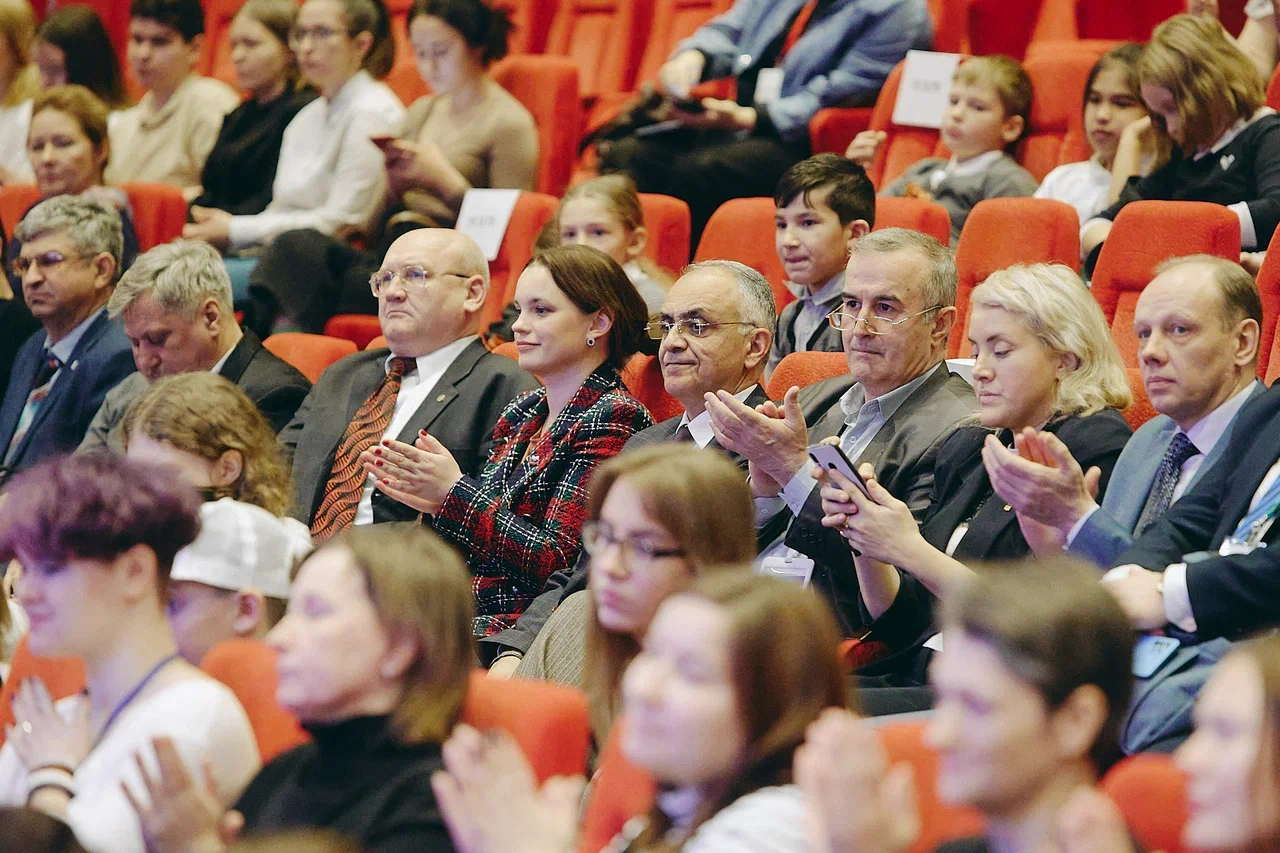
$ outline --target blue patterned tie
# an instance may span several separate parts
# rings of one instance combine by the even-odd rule
[[[1277,478],[1263,495],[1254,505],[1253,509],[1243,518],[1230,538],[1238,542],[1249,543],[1255,538],[1253,529],[1255,525],[1259,527],[1276,514],[1277,509],[1280,508],[1280,478]]]
[[[1184,433],[1176,432],[1167,449],[1156,477],[1152,485],[1135,529],[1135,534],[1140,535],[1166,512],[1173,501],[1173,496],[1181,474],[1181,468],[1188,460],[1200,452]]]
[[[6,464],[12,461],[25,436],[34,420],[41,402],[48,396],[54,376],[62,366],[61,360],[48,349],[44,349],[40,368],[32,384],[32,388],[25,403],[4,458]]]

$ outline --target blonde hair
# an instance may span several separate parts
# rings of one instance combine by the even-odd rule
[[[968,58],[960,64],[953,76],[952,82],[967,85],[982,85],[991,87],[1001,102],[1005,118],[1021,117],[1023,124],[1019,139],[1028,131],[1032,98],[1032,83],[1020,63],[1011,57],[1002,54]]]
[[[626,453],[601,464],[592,477],[586,506],[588,520],[597,521],[608,493],[622,479],[641,496],[644,512],[668,532],[697,576],[718,563],[748,563],[757,555],[752,501],[741,470],[719,452],[673,442]],[[607,630],[599,624],[594,606],[589,607],[584,678],[590,704],[593,732],[602,744],[619,710],[619,687],[623,671],[640,649],[636,637]]]
[[[616,216],[622,226],[629,234],[645,226],[643,210],[635,183],[630,177],[619,174],[610,174],[588,180],[568,189],[559,203],[554,219],[555,245],[559,245],[559,214],[569,202],[580,199],[594,199],[604,203],[612,215]],[[642,253],[635,260],[645,274],[667,288],[674,282],[673,277]]]
[[[31,61],[31,49],[35,34],[36,26],[33,10],[27,0],[0,0],[0,40],[4,41],[0,49],[8,49],[13,59],[17,71],[0,106],[14,106],[34,97],[41,90],[41,80],[38,69]]]
[[[1209,147],[1238,120],[1248,120],[1265,102],[1265,85],[1254,65],[1226,34],[1218,22],[1194,15],[1182,14],[1166,20],[1157,27],[1140,60],[1139,73],[1142,84],[1166,89],[1173,97],[1183,132],[1183,149],[1188,155]],[[1152,124],[1167,139],[1167,127],[1158,115],[1152,114]]]
[[[411,636],[417,645],[417,655],[405,674],[403,692],[391,716],[398,738],[404,743],[443,743],[460,718],[468,691],[470,673],[477,663],[472,632],[475,613],[475,598],[470,575],[460,555],[434,533],[417,525],[370,525],[345,529],[313,553],[337,547],[347,551],[364,580],[366,591],[382,625],[390,636]]]
[[[1046,351],[1052,354],[1074,356],[1075,366],[1062,375],[1056,394],[1056,411],[1059,416],[1090,415],[1105,408],[1126,409],[1133,401],[1124,366],[1101,310],[1078,275],[1067,266],[1059,264],[1018,265],[993,273],[972,292],[971,305],[999,308],[1023,321]]]
[[[214,489],[214,498],[229,497],[258,506],[278,516],[284,516],[291,504],[289,467],[280,450],[275,432],[263,414],[241,389],[220,375],[207,371],[197,371],[158,379],[129,409],[123,423],[123,438],[126,449],[133,436],[143,435],[209,461],[216,461],[228,450],[238,451],[243,459],[241,475],[234,484]]]

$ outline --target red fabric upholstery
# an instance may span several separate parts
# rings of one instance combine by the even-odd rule
[[[430,89],[420,75],[416,66],[415,55],[408,37],[409,14],[414,0],[385,0],[390,19],[392,33],[395,44],[395,59],[391,70],[382,81],[407,105],[424,95],[430,93]]]
[[[502,729],[517,741],[529,760],[538,779],[545,780],[554,776],[573,776],[585,773],[590,737],[588,705],[585,694],[581,690],[547,682],[522,679],[498,680],[487,678],[485,670],[476,670],[472,674],[461,721],[480,729]]]
[[[1267,369],[1269,355],[1272,351],[1276,337],[1277,321],[1280,316],[1280,229],[1277,229],[1268,248],[1264,262],[1257,276],[1256,281],[1263,308],[1263,320],[1259,343],[1259,376],[1263,376]]]
[[[539,138],[539,162],[536,190],[559,197],[568,185],[577,154],[578,135],[582,120],[582,107],[579,96],[579,68],[573,61],[562,57],[517,55],[505,57],[491,68],[492,77],[528,109],[536,122]]]
[[[229,29],[232,20],[246,0],[205,0],[205,21],[204,44],[196,69],[197,73],[207,76],[212,76],[234,87],[238,85],[238,79],[231,60],[231,50]]]
[[[1167,853],[1190,853],[1182,841],[1182,829],[1187,819],[1186,778],[1167,754],[1142,753],[1127,758],[1113,766],[1101,782],[1101,789],[1114,800],[1124,817],[1125,823],[1146,849],[1163,851]]]
[[[356,344],[348,339],[294,332],[274,334],[263,340],[263,347],[295,367],[314,383],[328,366],[345,356],[357,352]]]
[[[1186,3],[1182,0],[1077,0],[1075,5],[1077,36],[1083,39],[1117,39],[1129,41],[1146,42],[1157,24],[1170,17],[1186,11]]]
[[[678,43],[692,35],[697,29],[713,17],[728,10],[732,4],[732,0],[656,0],[653,4],[652,19],[647,42],[637,70],[635,84],[656,81],[659,68],[670,57]]]
[[[1121,210],[1099,256],[1092,280],[1092,291],[1109,323],[1126,365],[1137,366],[1137,342],[1132,329],[1134,310],[1138,296],[1153,276],[1154,268],[1167,258],[1200,253],[1215,255],[1235,261],[1240,257],[1240,231],[1238,217],[1224,206],[1199,202],[1141,201],[1129,204]]]
[[[956,249],[956,261],[959,273],[956,304],[957,317],[949,342],[948,357],[968,356],[967,333],[970,293],[993,272],[1017,263],[1053,263],[1064,264],[1078,271],[1080,266],[1078,214],[1070,205],[1054,200],[1027,198],[1001,198],[981,201],[974,207],[967,220]]]
[[[579,838],[578,853],[597,853],[616,836],[630,818],[646,813],[652,808],[656,792],[656,785],[651,775],[628,761],[621,749],[621,738],[625,725],[625,718],[618,718],[612,727],[600,756],[597,772],[583,818],[583,826]]]
[[[889,75],[876,100],[869,129],[886,132],[888,136],[880,148],[875,161],[866,172],[877,188],[883,188],[897,178],[910,166],[921,159],[933,156],[949,156],[940,140],[938,131],[933,129],[910,127],[893,124],[892,117],[904,63],[899,63]]]
[[[0,187],[0,222],[7,238],[12,238],[16,227],[29,208],[41,199],[40,192],[34,184],[7,184]]]
[[[362,349],[371,350],[388,347],[386,338],[380,335],[367,342],[369,343]]]
[[[513,54],[539,54],[545,49],[547,38],[555,11],[557,0],[497,0],[491,6],[509,11],[514,28],[508,39],[508,53]]]
[[[766,390],[771,399],[780,401],[790,387],[797,386],[802,388],[825,379],[843,375],[848,372],[848,364],[844,353],[816,352],[797,352],[786,355],[778,364],[771,375]]]
[[[1044,51],[1026,60],[1024,66],[1033,87],[1032,108],[1027,132],[1018,147],[1017,160],[1040,181],[1059,164],[1086,160],[1093,154],[1083,133],[1082,105],[1086,80],[1099,55],[1094,47],[1087,47],[1075,50]]]
[[[1273,344],[1269,358],[1266,359],[1266,367],[1264,379],[1268,385],[1272,384],[1278,378],[1280,378],[1280,345]]]
[[[1135,430],[1143,424],[1158,414],[1149,400],[1141,374],[1140,368],[1134,367],[1127,367],[1126,372],[1134,402],[1123,414],[1130,427]]]
[[[264,764],[281,754],[311,740],[297,719],[280,707],[276,699],[277,680],[274,650],[264,643],[253,640],[234,639],[217,644],[207,652],[199,667],[206,673],[226,685],[236,696],[247,715]]]
[[[648,38],[654,0],[561,0],[548,36],[546,52],[551,55],[567,57],[578,65],[582,95],[589,98],[601,92],[623,92],[632,90]]]
[[[54,10],[73,5],[81,5],[91,7],[104,23],[111,41],[117,52],[122,68],[127,68],[125,54],[128,38],[130,4],[121,0],[56,0],[52,3],[34,1],[31,5],[39,17],[43,19],[45,9]]]
[[[645,254],[654,260],[660,267],[676,273],[686,265],[690,256],[691,226],[691,214],[687,203],[671,196],[643,193],[639,195],[648,234],[648,247]]]
[[[859,132],[869,129],[873,108],[827,108],[818,111],[811,120],[809,126],[811,149],[814,154],[831,152],[843,155],[853,139]]]
[[[131,183],[122,185],[128,196],[139,246],[139,252],[143,252],[181,236],[183,227],[187,220],[187,204],[180,187],[158,183]]]
[[[883,745],[891,765],[907,761],[913,766],[918,806],[921,823],[919,835],[910,853],[928,853],[944,842],[977,834],[983,830],[983,820],[974,810],[944,804],[937,795],[935,782],[938,768],[938,756],[923,740],[924,722],[885,724],[880,730]]]
[[[509,358],[514,361],[518,361],[518,349],[515,342],[505,342],[500,344],[491,351],[494,353]]]
[[[967,23],[968,7],[971,0],[928,0],[928,6],[934,26],[934,38],[933,49],[940,52],[959,53],[970,53]]]
[[[378,317],[374,315],[347,314],[336,315],[328,320],[323,330],[326,336],[346,339],[351,341],[361,350],[370,348],[370,342],[381,335],[381,329]]]
[[[482,335],[491,323],[499,319],[506,305],[512,302],[516,281],[533,253],[533,245],[539,231],[554,214],[558,201],[555,197],[539,193],[522,193],[514,209],[496,259],[490,262],[490,287],[479,321],[479,331]]]
[[[939,204],[921,199],[885,197],[877,197],[874,230],[897,227],[918,231],[933,237],[945,245],[950,242],[950,218],[946,209]]]
[[[4,743],[6,729],[14,723],[11,701],[19,685],[29,677],[40,677],[54,701],[76,694],[84,690],[86,685],[86,675],[83,662],[77,658],[60,658],[36,656],[30,652],[27,635],[23,635],[15,648],[11,659],[9,676],[0,687],[0,746]]]
[[[682,404],[666,392],[659,363],[656,357],[640,353],[633,356],[621,372],[621,379],[634,398],[647,408],[656,423],[684,413],[684,408]]]
[[[1003,54],[1022,59],[1039,17],[1041,0],[1020,0],[1013,2],[1006,0],[969,0],[966,18],[968,41],[967,51],[977,55]]]
[[[1266,100],[1268,105],[1274,108],[1280,103],[1280,65],[1270,79],[1266,92]]]
[[[757,197],[734,199],[723,204],[713,214],[706,225],[693,260],[727,259],[741,262],[761,272],[771,282],[778,311],[796,298],[783,284],[785,275],[775,247],[774,222],[775,206],[772,198]]]

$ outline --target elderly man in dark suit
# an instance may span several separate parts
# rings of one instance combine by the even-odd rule
[[[450,452],[465,475],[478,476],[491,452],[493,429],[505,407],[522,392],[538,387],[536,379],[510,359],[490,353],[476,334],[478,317],[490,287],[488,265],[480,248],[467,236],[451,229],[418,229],[395,240],[370,283],[378,302],[381,328],[389,347],[350,355],[327,368],[280,437],[293,462],[297,517],[311,526],[317,539],[350,525],[415,519],[419,513],[375,490],[358,461],[360,453],[387,437],[411,444],[421,432],[429,432]],[[316,514],[324,503],[322,524]]]
[[[823,526],[820,488],[810,469],[806,447],[821,440],[835,440],[853,464],[871,463],[881,484],[919,515],[927,508],[933,488],[935,455],[946,437],[976,410],[976,399],[967,381],[947,369],[944,355],[955,318],[956,267],[950,250],[932,237],[903,229],[885,229],[862,238],[851,246],[840,308],[832,316],[833,325],[840,329],[850,374],[787,392],[778,411],[757,411],[723,392],[707,395],[707,409],[719,443],[748,459],[758,518],[769,519],[784,506],[794,516],[783,542],[768,553],[779,555],[799,552],[814,560],[813,583],[828,595],[848,632],[860,625],[857,581],[849,549],[837,532]],[[804,413],[812,408],[825,411],[810,428]]]
[[[658,355],[666,391],[685,407],[684,413],[644,429],[630,438],[622,451],[669,441],[684,441],[721,449],[745,468],[746,460],[719,446],[713,434],[705,408],[706,393],[723,390],[753,407],[769,400],[761,385],[776,326],[776,307],[769,283],[758,271],[734,261],[714,260],[691,265],[669,290],[658,318],[649,324],[650,336],[661,341]],[[480,641],[484,654],[497,657],[491,673],[509,676],[561,600],[587,585],[587,560],[584,555],[571,570],[553,573],[544,590],[513,627]]]
[[[264,348],[256,334],[240,327],[234,316],[230,280],[218,251],[201,241],[177,240],[154,248],[140,256],[122,277],[108,304],[109,315],[122,318],[138,371],[108,393],[79,449],[83,451],[107,449],[122,453],[123,421],[128,407],[159,377],[203,370],[215,372],[239,386],[265,415],[277,432],[290,421],[312,384],[296,369]]]
[[[30,336],[17,352],[11,377],[0,407],[0,483],[15,471],[29,467],[45,457],[74,450],[82,440],[92,418],[108,392],[134,370],[129,344],[118,321],[108,317],[106,306],[119,273],[123,242],[119,214],[85,197],[61,196],[36,204],[19,225],[15,235],[24,244],[13,266],[21,275],[23,293],[30,312],[44,327]]]

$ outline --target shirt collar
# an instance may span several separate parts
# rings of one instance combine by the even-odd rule
[[[820,287],[816,293],[812,293],[808,287],[788,281],[787,286],[800,302],[815,306],[826,307],[842,298],[845,274],[843,269]]]
[[[47,333],[44,346],[63,364],[69,363],[71,358],[74,353],[79,342],[92,324],[107,311],[104,305],[84,320],[57,343],[50,345]]]
[[[842,410],[846,416],[846,422],[852,423],[865,406],[876,406],[885,420],[893,416],[896,411],[932,374],[945,365],[945,362],[940,362],[911,381],[869,401],[865,400],[865,393],[861,385],[857,383],[850,387],[841,398],[840,403]]]
[[[1257,382],[1256,380],[1193,425],[1185,434],[1200,454],[1208,455],[1232,423],[1235,416],[1248,400]]]
[[[210,373],[220,374],[220,372],[232,353],[237,347],[233,346],[226,351],[210,369]]]
[[[424,355],[415,358],[418,375],[442,374],[475,338],[470,334],[453,342]],[[384,371],[389,373],[392,360],[398,356],[391,352],[384,361]]]
[[[711,427],[709,414],[705,409],[690,422],[687,413],[682,416],[679,427],[688,426],[690,434],[699,448],[705,448],[714,438],[714,433]],[[737,400],[743,403],[759,385],[754,384],[734,395]]]
[[[326,121],[339,116],[350,106],[355,103],[374,81],[371,75],[366,71],[362,69],[350,78],[342,87],[328,105],[326,116]]]
[[[145,94],[142,102],[145,106],[142,113],[141,124],[145,129],[153,129],[163,124],[176,112],[183,102],[184,90],[190,86],[197,75],[193,72],[187,75],[170,96],[163,106],[155,109],[154,104],[155,99],[153,94],[150,90]]]
[[[1275,113],[1274,109],[1265,106],[1259,108],[1250,118],[1237,120],[1223,135],[1219,137],[1209,149],[1196,152],[1191,159],[1197,160],[1219,151],[1231,142],[1249,126],[1265,116]]]
[[[1004,151],[1000,150],[993,150],[973,157],[961,163],[953,156],[946,166],[946,171],[949,177],[959,177],[978,174],[988,169],[1005,156]]]

